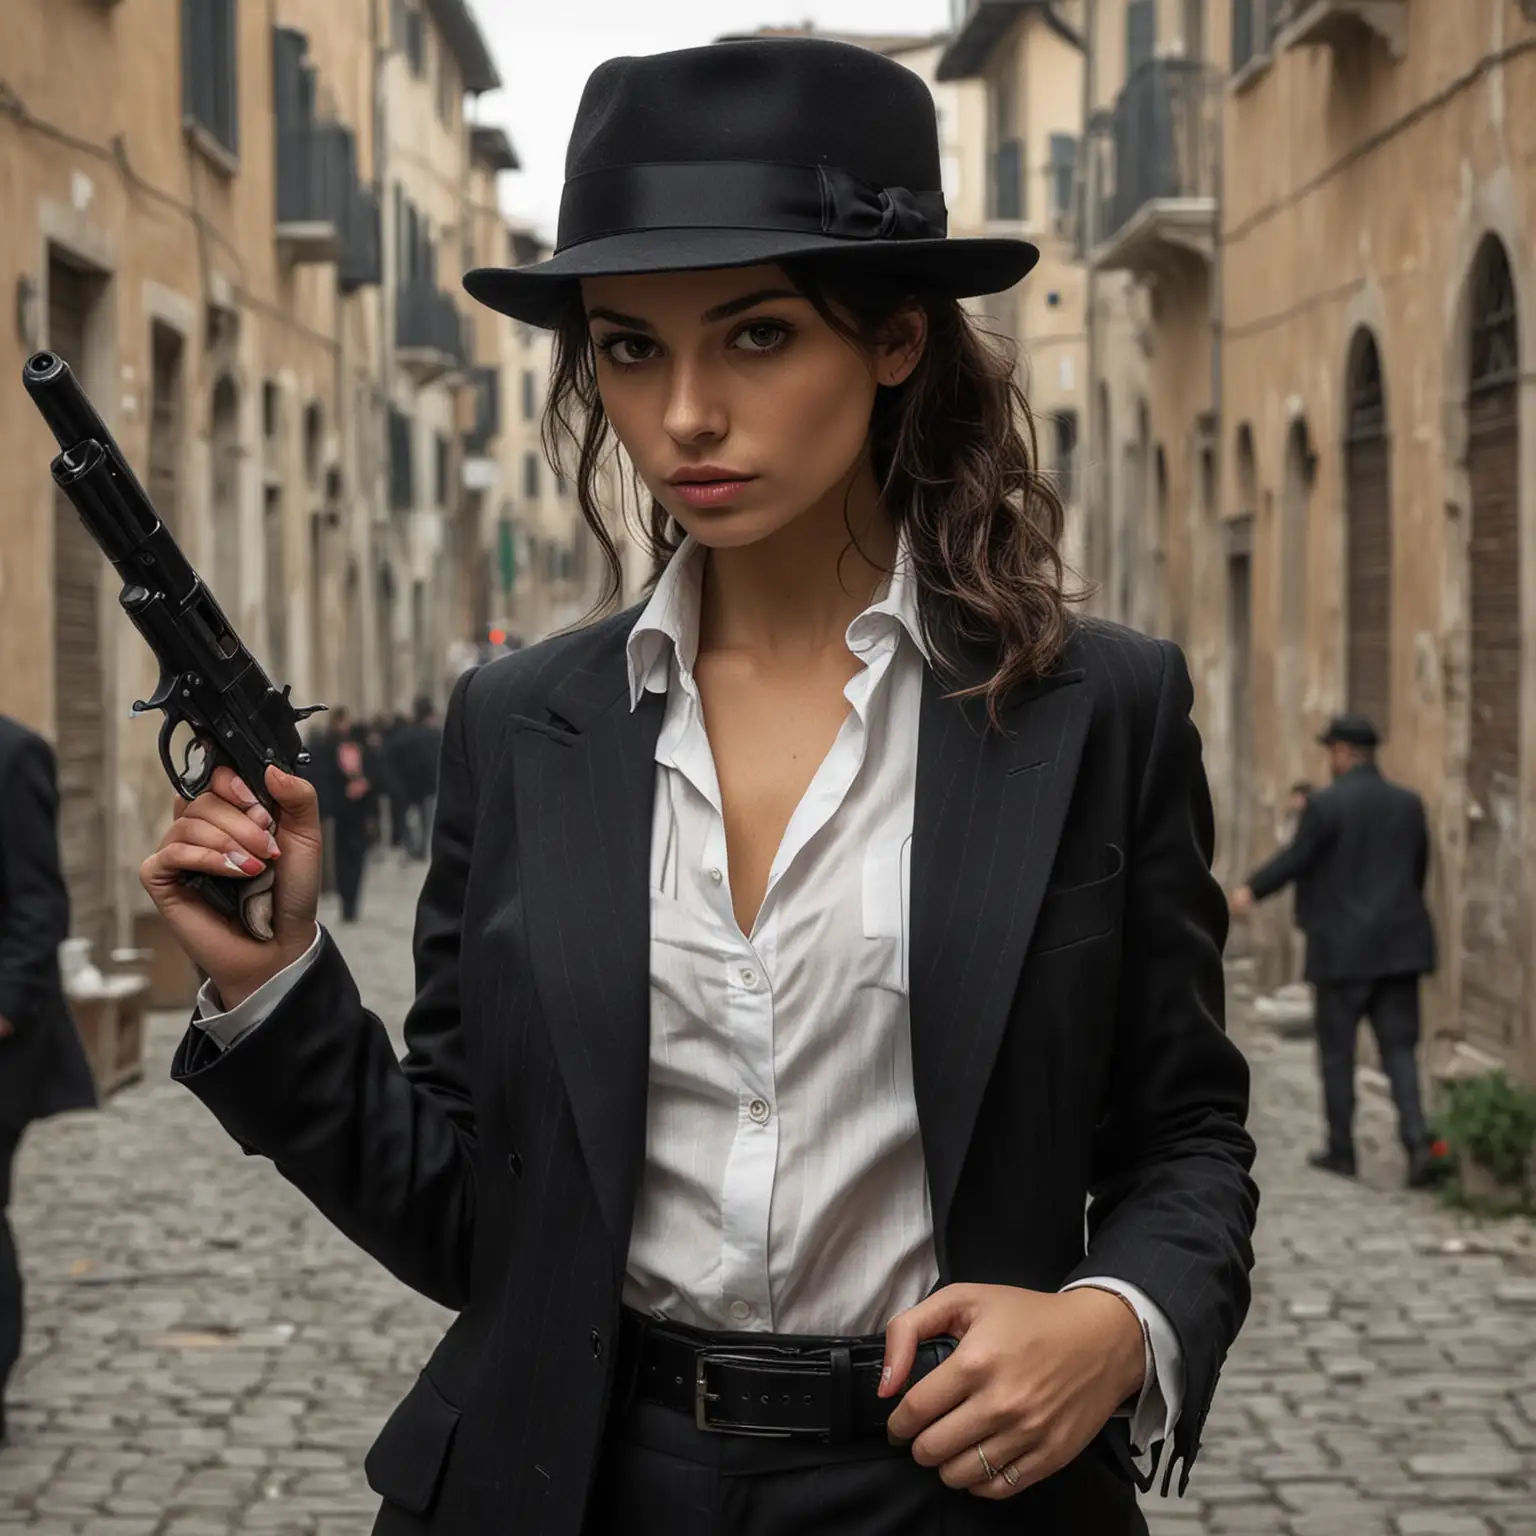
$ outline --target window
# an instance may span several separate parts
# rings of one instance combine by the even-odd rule
[[[318,488],[321,481],[323,463],[325,430],[323,405],[315,399],[306,408],[304,418],[304,465],[306,481],[311,488]]]
[[[454,119],[454,104],[456,80],[456,64],[449,49],[439,44],[437,51],[437,112],[440,122],[446,127],[452,127]]]
[[[1075,208],[1075,194],[1078,142],[1074,136],[1065,134],[1051,134],[1049,142],[1048,182],[1050,201],[1050,215],[1058,231],[1065,234]]]
[[[279,384],[269,380],[263,383],[261,392],[262,408],[263,438],[270,444],[279,434],[281,410],[281,397]]]
[[[404,49],[412,75],[419,79],[424,76],[426,69],[426,32],[422,14],[413,6],[406,6],[404,18],[405,28]]]
[[[1055,416],[1055,475],[1058,492],[1064,505],[1070,506],[1076,500],[1075,463],[1078,440],[1078,418],[1075,410],[1063,410]]]
[[[531,371],[524,371],[522,375],[522,415],[524,420],[533,420],[537,410],[537,383],[535,374]]]
[[[538,455],[528,451],[523,457],[523,495],[526,501],[536,501],[540,495],[540,467]]]
[[[447,437],[439,432],[435,440],[435,501],[438,506],[445,508],[450,504],[451,448]]]
[[[409,510],[415,504],[414,461],[413,447],[414,423],[410,416],[391,407],[389,418],[389,467],[390,507],[395,510]]]
[[[201,131],[232,155],[238,154],[237,37],[236,0],[182,0],[183,115],[187,124]]]

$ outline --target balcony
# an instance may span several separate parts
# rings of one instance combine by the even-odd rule
[[[381,216],[377,197],[369,190],[357,185],[353,190],[342,234],[342,248],[338,260],[337,283],[343,294],[350,294],[365,286],[378,286],[383,282]]]
[[[420,384],[428,383],[463,367],[466,361],[465,323],[451,297],[428,282],[417,280],[402,285],[396,293],[396,362]]]
[[[304,32],[280,26],[273,32],[273,101],[275,132],[275,233],[282,258],[293,263],[338,263],[360,232],[355,228],[359,189],[355,137],[347,127],[317,112],[318,87],[314,69],[306,62],[308,42]]]
[[[1214,252],[1221,98],[1219,75],[1201,63],[1178,58],[1161,58],[1142,63],[1127,82],[1108,117],[1093,125],[1100,142],[1090,147],[1093,234],[1088,246],[1091,264],[1101,270],[1125,270],[1147,280],[1168,275],[1193,263],[1211,264]]]
[[[1408,0],[1284,0],[1277,18],[1276,49],[1329,47],[1343,52],[1365,44],[1384,43],[1392,59],[1401,60],[1407,50]]]

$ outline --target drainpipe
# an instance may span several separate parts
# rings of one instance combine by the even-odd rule
[[[373,102],[374,188],[379,210],[380,248],[378,396],[373,403],[377,428],[371,436],[377,451],[372,473],[358,575],[363,601],[360,606],[368,617],[363,627],[375,643],[364,647],[363,692],[371,697],[377,689],[381,647],[394,648],[394,634],[380,635],[376,608],[377,574],[373,544],[377,508],[388,505],[386,474],[390,451],[389,410],[393,397],[394,370],[393,295],[391,290],[398,276],[389,255],[398,244],[398,232],[388,225],[388,125],[385,78],[388,55],[387,41],[381,36],[380,7],[369,4],[369,33],[373,72]],[[383,700],[384,707],[393,708],[394,700]]]

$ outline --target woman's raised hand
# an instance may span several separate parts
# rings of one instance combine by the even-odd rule
[[[314,939],[321,875],[322,839],[315,790],[304,779],[268,766],[265,787],[280,810],[277,826],[249,788],[227,767],[216,768],[209,789],[188,803],[177,799],[175,816],[154,853],[141,865],[140,880],[186,953],[210,977],[226,1010],[234,1008],[265,982],[306,952]],[[272,941],[258,941],[220,916],[178,878],[183,871],[224,877],[257,875],[274,865]]]

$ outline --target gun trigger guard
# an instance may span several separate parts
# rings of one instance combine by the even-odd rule
[[[205,790],[210,783],[217,758],[208,741],[197,729],[194,721],[185,721],[193,726],[194,736],[187,750],[187,763],[179,770],[172,760],[172,745],[176,729],[187,718],[166,707],[158,739],[158,750],[164,771],[181,797],[190,802]],[[184,770],[191,761],[192,753],[201,746],[207,763],[205,771],[196,779],[189,779]]]

